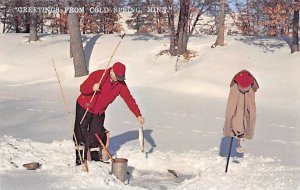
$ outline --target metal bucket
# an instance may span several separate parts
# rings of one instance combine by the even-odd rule
[[[124,158],[115,158],[113,163],[112,164],[112,174],[114,174],[118,179],[124,183],[127,179],[127,166],[128,160]]]

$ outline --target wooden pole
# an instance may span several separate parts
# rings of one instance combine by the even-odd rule
[[[78,142],[72,126],[72,123],[69,109],[68,104],[65,97],[64,93],[59,77],[53,58],[51,58],[52,60],[52,64],[56,74],[57,81],[60,87],[60,89],[64,103],[66,110],[66,111],[68,118],[68,123],[72,131],[75,142],[76,148],[78,152],[80,159],[81,164],[83,168],[82,169],[83,171],[88,172],[88,167],[86,162],[84,162],[82,157],[80,153]]]
[[[103,149],[111,160],[113,164],[114,160],[110,154],[106,147],[96,132],[95,134],[96,138],[97,138],[101,145]]]

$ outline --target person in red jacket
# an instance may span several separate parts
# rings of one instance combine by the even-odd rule
[[[125,73],[126,69],[125,65],[117,61],[112,67],[106,70],[99,70],[92,72],[86,80],[81,84],[80,89],[81,93],[77,100],[74,131],[80,150],[82,156],[86,161],[87,157],[87,150],[90,149],[91,159],[95,161],[101,161],[101,148],[100,144],[94,134],[97,133],[105,145],[107,139],[105,134],[106,130],[104,127],[105,111],[110,104],[120,95],[122,97],[129,108],[136,117],[139,123],[142,125],[144,124],[144,119],[136,102],[132,96],[125,82]],[[76,150],[76,166],[81,164],[78,152]],[[91,103],[89,103],[95,91],[97,91]],[[98,83],[103,74],[105,74],[100,84]],[[85,118],[80,125],[80,123],[83,117]],[[88,110],[86,116],[84,117],[86,110]]]

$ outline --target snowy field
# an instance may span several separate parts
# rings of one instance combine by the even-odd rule
[[[145,118],[145,154],[141,153],[138,141],[138,122],[120,97],[106,111],[105,127],[111,131],[111,143],[110,150],[113,157],[128,158],[129,184],[125,185],[110,174],[110,164],[88,162],[90,173],[83,173],[80,167],[75,167],[74,147],[71,140],[72,130],[68,124],[64,105],[51,61],[51,56],[56,65],[71,112],[72,120],[74,116],[76,99],[79,94],[79,86],[87,77],[74,78],[73,62],[69,58],[69,35],[43,35],[39,42],[27,43],[28,34],[0,34],[0,160],[0,190],[25,189],[167,189],[189,190],[208,189],[284,189],[289,190],[300,189],[300,96],[299,81],[300,57],[299,52],[292,55],[286,42],[281,39],[232,36],[226,38],[228,46],[211,49],[210,45],[215,41],[216,36],[200,36],[190,38],[189,49],[197,52],[197,56],[189,61],[179,60],[179,71],[175,72],[176,59],[167,55],[157,56],[159,52],[168,48],[169,37],[156,35],[129,35],[125,37],[113,61],[120,61],[127,65],[127,83]],[[228,174],[224,173],[229,143],[229,139],[223,137],[222,132],[230,81],[234,75],[242,69],[248,69],[256,78],[260,86],[256,94],[257,122],[254,139],[243,143],[246,150],[245,155],[237,154],[233,148]],[[118,35],[85,35],[84,40],[84,48],[90,72],[105,67],[115,47],[120,39]],[[35,161],[43,165],[40,169],[33,171],[25,170],[22,164]],[[178,178],[167,172],[168,168],[178,171]]]

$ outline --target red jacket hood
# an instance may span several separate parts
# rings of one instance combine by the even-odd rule
[[[239,90],[243,93],[247,92],[251,87],[252,87],[255,92],[256,92],[259,87],[259,86],[255,78],[250,72],[246,70],[241,70],[243,71],[238,72],[233,78],[231,82],[230,87],[235,83],[239,84],[238,85]]]

